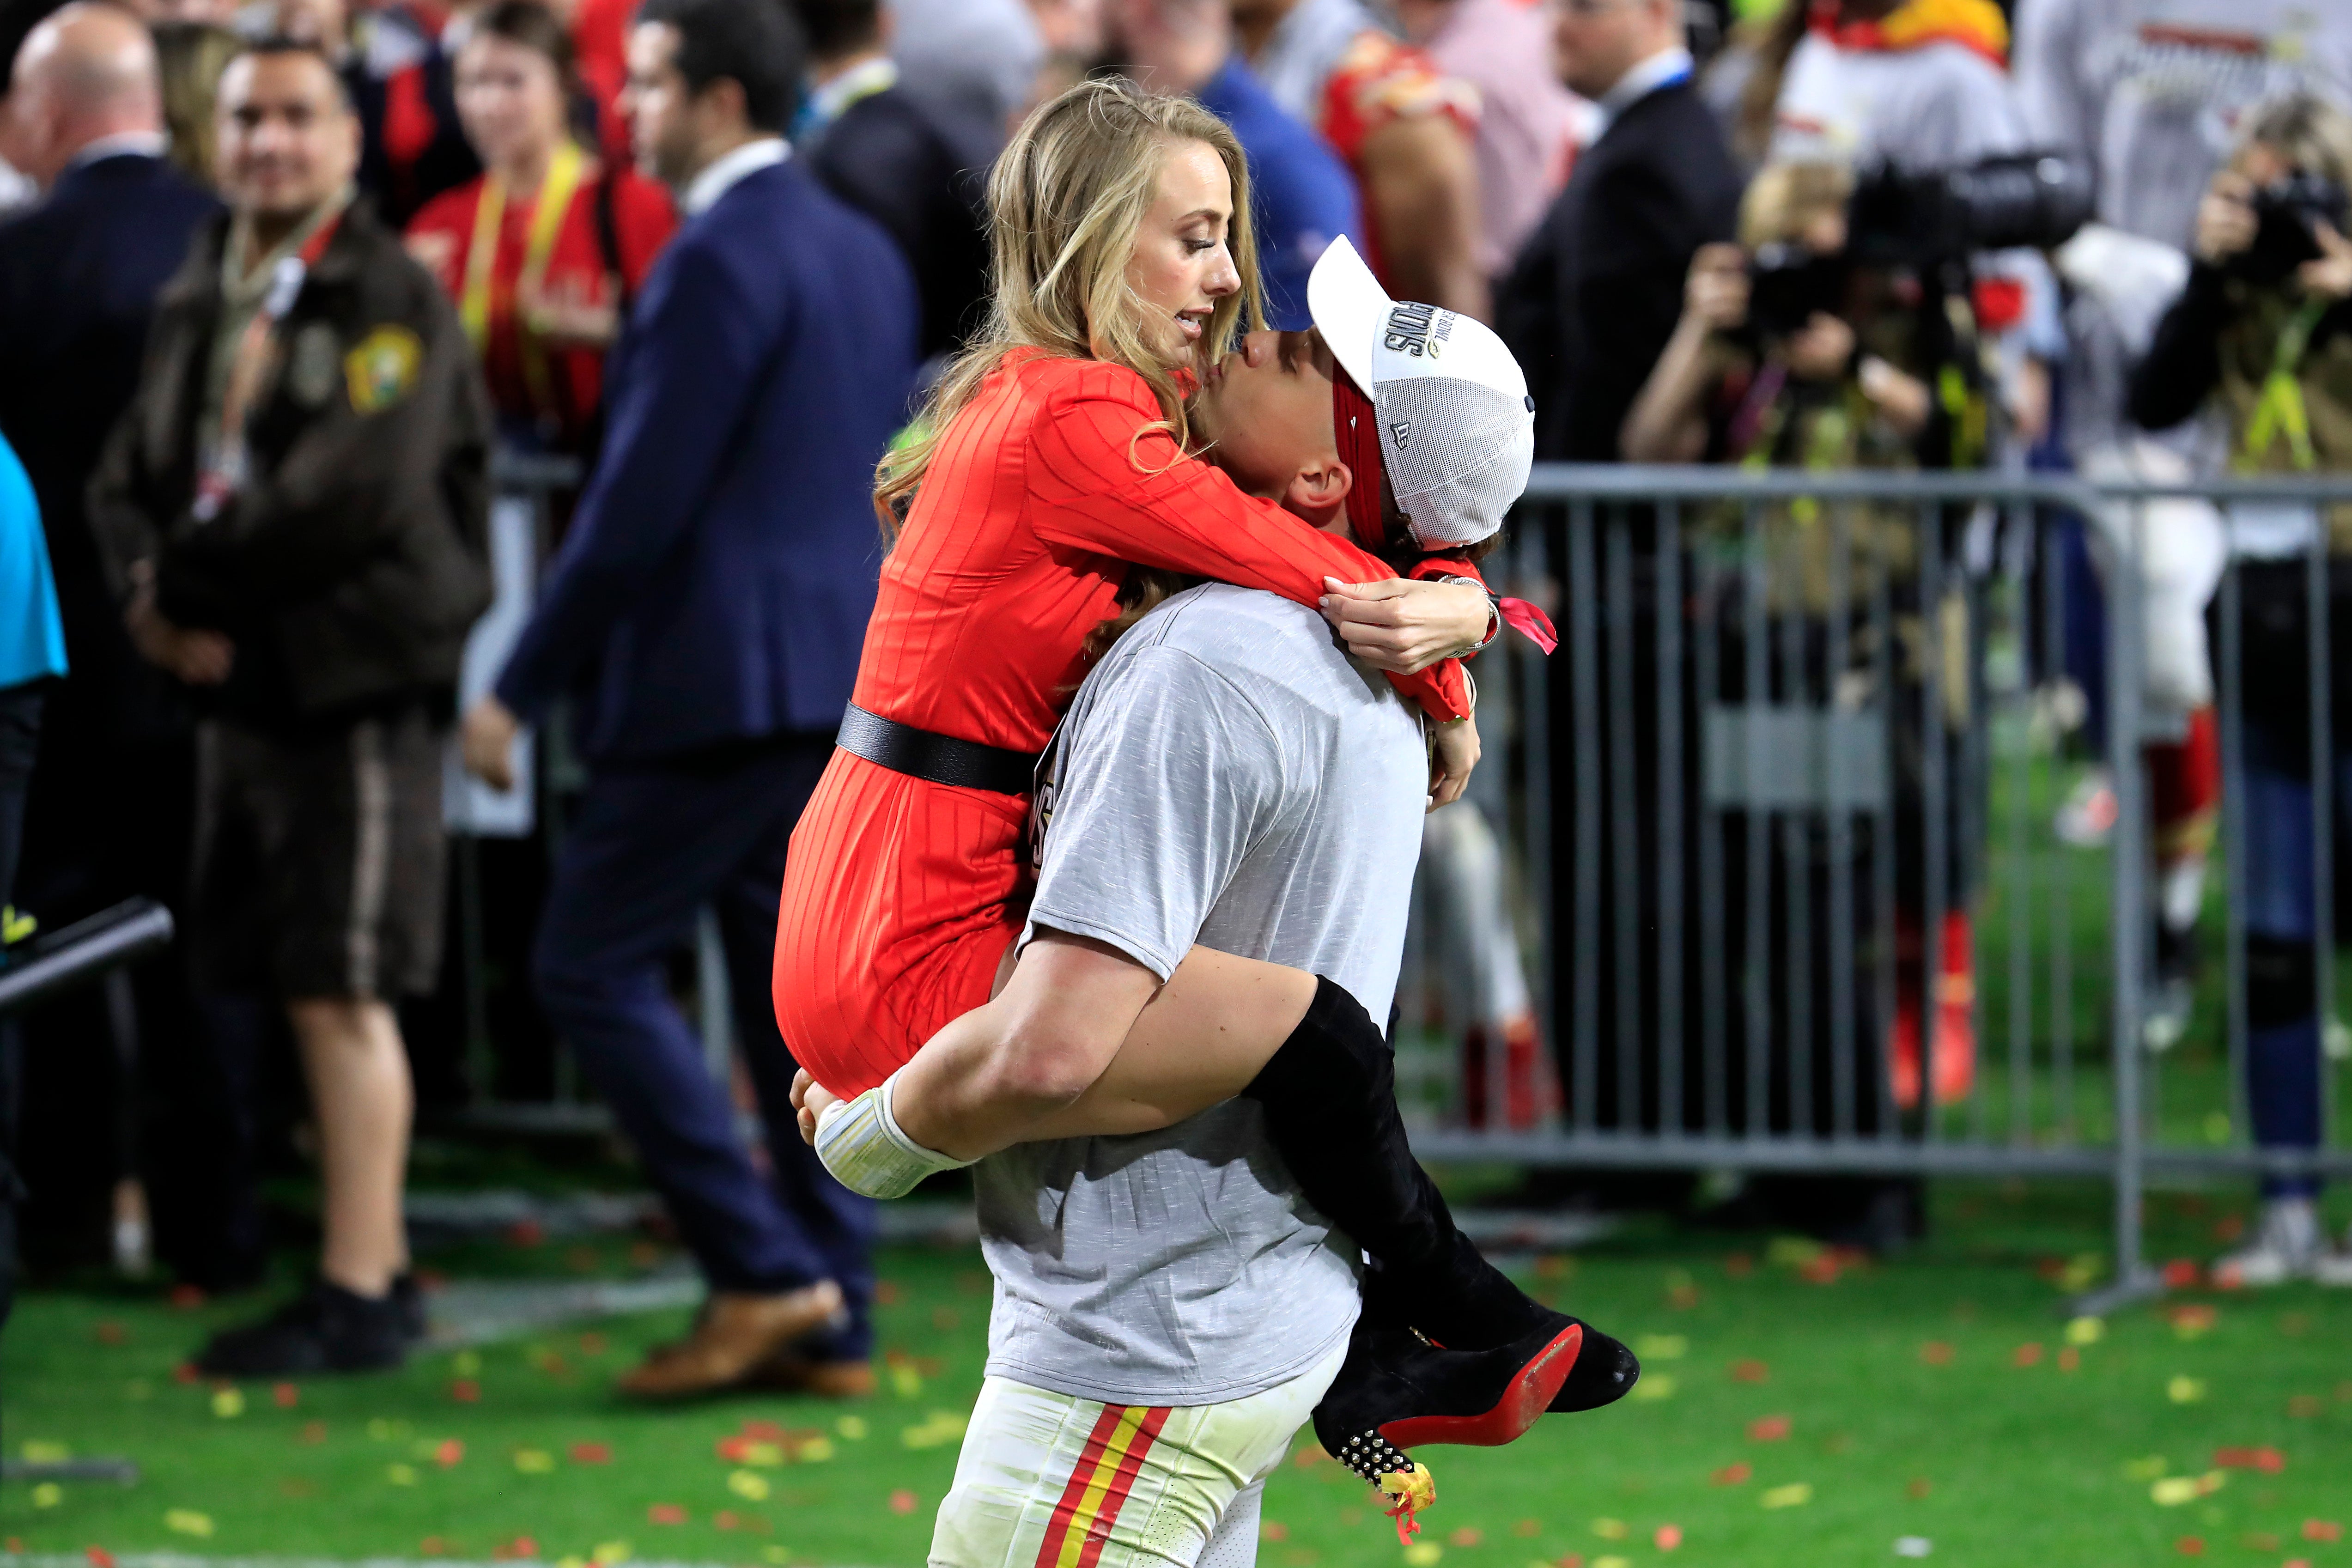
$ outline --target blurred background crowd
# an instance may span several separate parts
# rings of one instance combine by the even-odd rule
[[[988,167],[1033,104],[1100,70],[1194,97],[1233,124],[1249,155],[1271,325],[1306,327],[1306,274],[1339,234],[1370,257],[1391,291],[1495,322],[1528,370],[1542,460],[1845,470],[2029,469],[2150,478],[2352,468],[2352,9],[2315,0],[7,0],[0,154],[0,893],[12,945],[142,895],[181,912],[181,955],[0,1025],[0,1173],[29,1263],[161,1265],[206,1292],[252,1288],[268,1261],[264,1180],[301,1154],[324,1180],[320,1273],[293,1305],[207,1346],[208,1369],[252,1374],[396,1363],[422,1323],[400,1222],[411,1119],[586,1078],[610,1105],[713,1291],[704,1326],[628,1375],[649,1396],[764,1379],[824,1392],[863,1386],[870,1215],[806,1159],[781,1104],[791,1065],[763,985],[785,844],[846,700],[878,553],[867,489],[874,461],[986,306]],[[2250,1105],[2262,1142],[2318,1142],[2315,942],[2302,644],[2248,643],[2247,792],[2261,823],[2249,859]],[[2203,617],[2219,564],[2150,566],[2150,689],[2175,737],[2146,748],[2158,879],[2155,1032],[2183,1027],[2221,780]],[[1432,817],[1429,867],[1463,1009],[1465,1117],[1526,1125],[1552,1095],[1492,828],[1469,804]],[[1883,1043],[1899,1103],[1918,1100],[1923,1031],[1937,1035],[1936,1099],[1965,1090],[1974,942],[1960,900],[1908,907],[1904,993]],[[2247,584],[2250,616],[2293,616],[2315,529],[2352,555],[2352,508],[2239,515],[2232,549],[2281,565]],[[2063,671],[2095,735],[2105,682],[2095,520],[2046,563],[2070,608]],[[2274,1179],[2242,1278],[2352,1277],[2293,1177]],[[821,1343],[763,1340],[761,1304],[829,1277],[851,1300]],[[2092,842],[2114,822],[2116,781],[2094,770],[2059,812],[2060,833]],[[1916,1214],[1846,1207],[1822,1223],[1897,1242]],[[708,1070],[713,1031],[740,1053],[740,1085]],[[782,1112],[747,1146],[737,1108]]]

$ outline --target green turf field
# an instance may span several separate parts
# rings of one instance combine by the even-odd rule
[[[2200,1554],[2231,1563],[2351,1568],[2352,1293],[2185,1294],[2094,1326],[2063,1321],[2060,1273],[2102,1244],[2104,1193],[2093,1186],[1951,1184],[1937,1189],[1936,1237],[1902,1262],[1851,1267],[1804,1245],[1637,1226],[1580,1254],[1528,1259],[1538,1289],[1638,1342],[1647,1364],[1643,1397],[1595,1415],[1551,1419],[1509,1451],[1435,1450],[1440,1502],[1409,1552],[1345,1474],[1304,1446],[1270,1488],[1261,1562],[1277,1568],[1359,1563],[1832,1568],[1917,1556],[1990,1568],[2115,1568]],[[980,1373],[988,1295],[976,1255],[900,1248],[885,1257],[887,1391],[849,1407],[761,1398],[663,1414],[619,1406],[605,1384],[644,1344],[677,1330],[683,1312],[648,1313],[424,1359],[398,1376],[230,1388],[184,1381],[173,1371],[204,1331],[247,1305],[174,1309],[160,1297],[104,1289],[37,1293],[23,1303],[0,1351],[9,1457],[125,1455],[142,1467],[137,1484],[0,1489],[0,1534],[9,1553],[173,1552],[226,1558],[535,1558],[911,1568],[919,1563]],[[2243,1199],[2219,1192],[2154,1196],[2151,1232],[2161,1257],[2211,1257],[2242,1221]],[[614,1244],[469,1250],[436,1260],[456,1274],[625,1270],[648,1259]]]

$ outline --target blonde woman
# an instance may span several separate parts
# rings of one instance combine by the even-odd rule
[[[1313,1204],[1381,1262],[1405,1317],[1432,1340],[1470,1350],[1540,1341],[1526,1360],[1559,1371],[1554,1345],[1573,1321],[1537,1307],[1476,1254],[1411,1156],[1395,1110],[1383,1033],[1345,993],[1310,974],[1197,947],[1132,1019],[981,1016],[1018,934],[1032,767],[1082,675],[1088,636],[1116,611],[1131,565],[1206,575],[1322,606],[1353,652],[1381,668],[1436,721],[1444,758],[1432,796],[1453,799],[1477,749],[1454,655],[1492,636],[1490,602],[1476,582],[1395,582],[1376,558],[1243,492],[1188,451],[1184,392],[1259,315],[1244,161],[1227,127],[1195,104],[1105,81],[1075,87],[1033,115],[998,162],[992,182],[996,282],[991,326],[940,382],[916,441],[884,464],[877,501],[897,526],[840,749],[794,832],[780,916],[773,993],[782,1035],[825,1099],[850,1100],[817,1137],[828,1166],[863,1192],[898,1196],[926,1175],[1032,1138],[1146,1131],[1241,1091],[1265,1105],[1269,1133]],[[921,1112],[953,1114],[958,1090],[1029,1111],[977,1145],[938,1148],[928,1125],[895,1119],[891,1081],[928,1041]],[[1578,1364],[1557,1399],[1601,1404],[1627,1384],[1619,1347]]]

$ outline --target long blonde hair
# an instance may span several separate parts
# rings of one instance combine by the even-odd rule
[[[1029,346],[1060,357],[1090,358],[1121,363],[1141,375],[1156,395],[1166,428],[1182,447],[1190,436],[1177,378],[1190,356],[1167,357],[1149,342],[1141,304],[1125,278],[1168,151],[1190,141],[1214,150],[1230,178],[1234,210],[1227,244],[1243,287],[1216,303],[1198,346],[1203,363],[1224,353],[1236,335],[1263,323],[1246,159],[1226,124],[1191,99],[1150,94],[1123,79],[1082,82],[1039,107],[1020,128],[997,161],[989,184],[994,285],[986,324],[942,374],[909,437],[883,459],[877,473],[876,505],[887,538],[896,535],[947,427],[1008,351]]]

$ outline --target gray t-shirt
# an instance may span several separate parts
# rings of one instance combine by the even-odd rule
[[[1213,584],[1177,595],[1130,630],[1082,687],[1061,735],[1050,829],[1031,922],[1115,945],[1165,978],[1195,943],[1309,970],[1348,989],[1375,1019],[1386,1017],[1396,982],[1428,774],[1418,720],[1381,677],[1353,664],[1316,613],[1269,595]],[[1301,1374],[1347,1334],[1358,1308],[1356,1250],[1307,1205],[1265,1136],[1259,1106],[1236,1100],[1154,1134],[1024,1144],[982,1162],[975,1173],[983,1248],[996,1281],[988,1373],[1105,1403],[1192,1406],[1249,1396]]]

